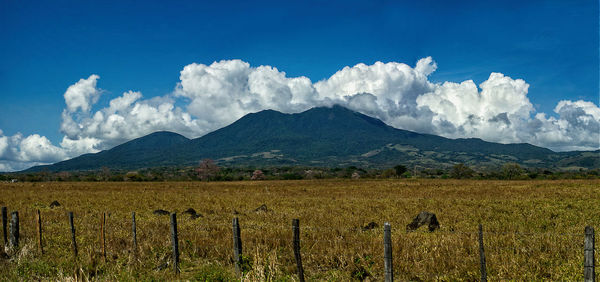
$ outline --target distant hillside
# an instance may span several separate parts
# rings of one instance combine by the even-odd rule
[[[85,154],[75,158],[50,165],[33,167],[26,171],[39,171],[44,169],[51,171],[95,170],[103,167],[116,168],[134,168],[154,166],[169,165],[173,163],[169,161],[168,155],[171,150],[190,141],[189,139],[176,133],[168,132],[156,132],[143,137],[138,138],[117,146],[112,149],[90,154]]]
[[[130,169],[147,167],[197,164],[200,159],[211,158],[223,165],[237,166],[242,165],[256,165],[260,166],[279,165],[338,166],[387,167],[400,164],[428,167],[446,167],[460,162],[476,167],[501,165],[506,162],[516,162],[529,167],[545,167],[594,168],[599,166],[600,151],[559,153],[529,144],[499,144],[473,138],[465,139],[452,139],[393,128],[379,120],[340,106],[314,108],[298,114],[286,114],[271,110],[248,114],[230,125],[195,139],[190,140],[178,134],[167,132],[159,132],[127,142],[112,149],[93,154],[88,154],[51,165],[34,167],[30,171],[90,170],[104,167]]]

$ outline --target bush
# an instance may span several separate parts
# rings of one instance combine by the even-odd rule
[[[302,175],[301,175],[297,173],[285,173],[287,174],[283,174],[282,176],[284,180],[298,180],[303,179]]]
[[[450,173],[450,177],[457,179],[465,179],[470,178],[473,176],[474,172],[471,168],[462,163],[461,163],[454,165]]]
[[[522,179],[522,178],[524,171],[518,164],[514,163],[507,163],[503,165],[502,170],[502,175],[504,179],[514,180],[515,179]]]
[[[407,170],[406,166],[402,165],[398,165],[394,167],[394,168],[396,175],[401,175],[407,171]]]
[[[383,172],[381,175],[382,178],[396,178],[398,174],[397,173],[395,169],[388,169],[384,171]]]

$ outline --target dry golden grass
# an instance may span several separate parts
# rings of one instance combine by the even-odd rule
[[[600,180],[528,181],[391,180],[324,180],[320,181],[274,181],[207,183],[198,182],[172,183],[34,183],[0,184],[0,204],[20,213],[23,242],[20,249],[10,260],[0,259],[0,280],[66,280],[74,278],[108,280],[172,280],[170,244],[169,217],[151,214],[155,208],[178,212],[181,271],[179,280],[233,279],[231,221],[234,216],[239,217],[242,230],[243,251],[250,264],[245,281],[296,280],[291,225],[292,218],[300,218],[303,263],[307,280],[341,281],[364,279],[374,281],[383,280],[383,222],[391,222],[395,276],[397,280],[430,281],[478,280],[479,276],[477,226],[480,221],[484,226],[488,276],[490,280],[581,280],[583,271],[583,230],[586,225],[600,226]],[[422,210],[435,212],[441,224],[441,230],[431,233],[424,230],[408,233],[404,227]],[[36,247],[34,217],[36,209],[41,209],[46,254],[40,255]],[[100,257],[99,232],[100,214],[105,211],[109,214],[106,225],[108,258],[105,263]],[[73,210],[80,256],[76,262],[72,255],[67,212]],[[135,256],[131,251],[131,211],[136,211],[139,248]],[[194,220],[180,213],[191,207],[205,216]],[[373,221],[381,227],[365,232],[359,228]],[[55,199],[62,205],[52,210],[48,205]],[[262,204],[267,204],[268,212],[253,211]]]

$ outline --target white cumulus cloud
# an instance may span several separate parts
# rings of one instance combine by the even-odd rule
[[[489,141],[507,143],[525,142],[559,151],[570,150],[594,150],[600,148],[600,108],[592,101],[559,101],[552,115],[536,112],[528,96],[529,84],[521,79],[515,79],[501,73],[491,73],[488,79],[478,85],[472,81],[433,83],[428,78],[439,67],[430,56],[417,61],[414,67],[398,62],[377,62],[371,65],[361,64],[344,67],[328,78],[315,82],[304,76],[292,77],[272,66],[253,66],[241,60],[222,60],[208,65],[195,63],[185,66],[180,73],[180,79],[173,92],[160,97],[145,99],[140,92],[128,91],[110,100],[106,107],[98,107],[97,102],[103,91],[97,87],[100,76],[94,74],[79,80],[64,92],[65,108],[62,114],[61,132],[65,134],[59,146],[53,145],[46,137],[35,134],[25,137],[20,134],[5,137],[0,129],[0,170],[17,170],[33,165],[53,162],[108,148],[129,140],[160,130],[173,131],[194,138],[229,124],[246,114],[266,109],[272,109],[288,113],[300,112],[316,106],[339,104],[380,119],[394,127],[453,138],[476,137]]]
[[[67,156],[66,152],[61,148],[53,145],[46,137],[35,134],[25,137],[21,134],[16,134],[12,136],[3,136],[0,133],[0,164],[2,164],[2,171],[11,171],[26,168],[33,165],[57,162],[65,159]]]
[[[65,103],[69,112],[74,112],[79,109],[86,112],[90,110],[92,104],[96,103],[101,93],[96,87],[97,80],[99,79],[99,76],[94,74],[86,79],[81,79],[76,83],[70,86],[64,94]]]
[[[530,121],[529,128],[525,128],[530,135],[530,139],[532,143],[544,144],[545,146],[562,150],[583,150],[598,149],[600,141],[600,108],[593,103],[581,100],[577,101],[571,101],[563,100],[558,103],[554,110],[558,117],[548,117],[543,113],[536,114],[534,119]]]
[[[434,91],[420,95],[416,100],[418,108],[432,112],[431,124],[434,128],[433,132],[444,136],[456,138],[461,137],[478,137],[490,141],[507,143],[512,142],[522,142],[518,129],[526,124],[534,109],[527,96],[528,84],[519,79],[514,80],[499,73],[492,73],[487,80],[480,84],[479,89],[472,80],[459,83],[446,82],[436,86]]]
[[[210,65],[198,64],[191,64],[184,67],[180,74],[180,82],[176,88],[175,95],[186,99],[190,102],[187,107],[188,112],[202,121],[204,127],[202,133],[208,130],[213,130],[228,124],[248,113],[268,109],[273,109],[285,112],[295,112],[304,110],[319,102],[317,93],[310,80],[306,77],[288,78],[284,72],[280,72],[277,68],[266,66],[252,67],[247,63],[240,60],[230,60],[226,61],[215,62]]]
[[[109,102],[109,106],[92,113],[87,113],[82,112],[74,113],[64,110],[62,116],[63,120],[61,129],[65,136],[61,144],[75,153],[92,152],[111,147],[132,139],[140,137],[156,131],[172,131],[189,136],[194,136],[203,131],[200,120],[193,118],[190,114],[175,106],[173,100],[167,97],[159,97],[151,99],[143,100],[141,92],[127,91],[121,96],[113,99]]]

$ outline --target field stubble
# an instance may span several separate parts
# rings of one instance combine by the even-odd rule
[[[307,280],[383,280],[383,222],[391,222],[395,278],[399,280],[475,280],[479,278],[477,223],[483,223],[489,280],[581,280],[583,271],[583,232],[586,225],[600,227],[600,180],[527,181],[391,180],[317,180],[312,181],[203,182],[161,183],[31,183],[0,184],[0,205],[20,212],[22,241],[20,250],[9,259],[0,259],[0,280],[69,279],[76,275],[81,279],[124,280],[172,280],[169,217],[152,214],[156,208],[178,213],[181,280],[230,280],[235,277],[232,256],[231,219],[239,216],[246,271],[245,281],[296,280],[294,255],[292,249],[292,219],[300,218],[302,257]],[[440,230],[430,233],[423,227],[415,232],[406,232],[405,227],[415,215],[424,210],[434,212],[441,224]],[[34,217],[38,208],[42,213],[45,253],[41,256],[36,246]],[[79,254],[78,261],[73,260],[67,211],[74,211]],[[101,212],[107,212],[106,236],[107,260],[103,260],[100,253],[99,225]],[[135,210],[137,222],[138,250],[132,253],[131,214]],[[181,212],[192,208],[204,216],[193,220]],[[360,229],[372,221],[380,226],[367,232]],[[49,204],[56,199],[61,207],[50,208]],[[267,206],[267,211],[254,211],[263,204]]]

